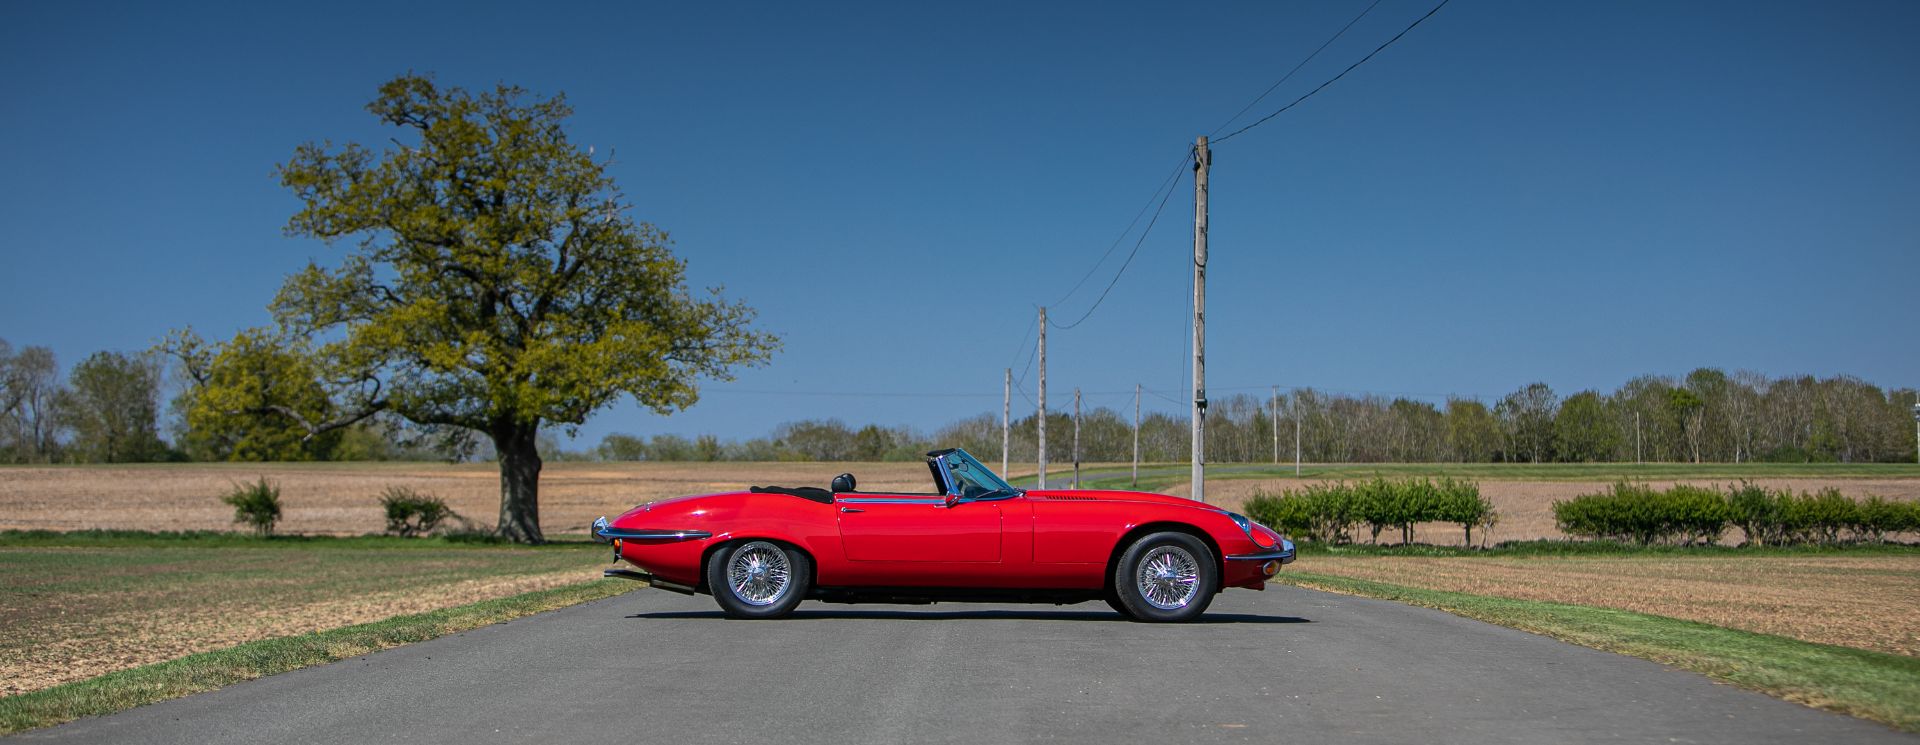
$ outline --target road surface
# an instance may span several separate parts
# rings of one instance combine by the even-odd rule
[[[541,740],[566,743],[819,743],[1178,742],[1499,743],[1676,742],[1699,743],[1920,742],[1874,723],[1814,710],[1712,682],[1697,675],[1421,608],[1279,586],[1266,592],[1228,591],[1198,625],[1150,625],[1126,622],[1099,603],[1060,607],[987,605],[853,606],[807,603],[788,621],[725,621],[710,599],[642,589],[622,596],[208,693],[20,735],[22,740],[97,743],[479,743]]]

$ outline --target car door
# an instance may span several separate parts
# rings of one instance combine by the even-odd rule
[[[1002,509],[999,501],[961,501],[949,506],[946,497],[926,495],[860,493],[835,496],[842,545],[849,562],[913,562],[986,563],[1002,561]]]

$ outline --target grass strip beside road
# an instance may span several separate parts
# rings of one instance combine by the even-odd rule
[[[1314,573],[1288,571],[1275,578],[1288,584],[1417,605],[1546,636],[1586,647],[1643,658],[1702,674],[1727,683],[1807,705],[1877,721],[1910,732],[1920,732],[1920,658],[1820,644],[1629,611],[1416,588]]]
[[[332,662],[620,594],[640,585],[624,580],[594,580],[578,584],[325,631],[258,641],[126,670],[11,697],[0,698],[0,735],[49,726],[83,717],[103,715],[305,667]]]

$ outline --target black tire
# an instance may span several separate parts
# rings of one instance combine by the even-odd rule
[[[1136,541],[1123,552],[1114,569],[1113,585],[1121,610],[1136,620],[1147,622],[1182,622],[1194,620],[1202,615],[1218,590],[1218,570],[1213,553],[1203,541],[1189,534],[1177,532],[1161,532],[1147,535]],[[1158,575],[1142,580],[1142,572],[1152,572]]]
[[[728,543],[712,554],[705,569],[708,588],[725,614],[734,619],[774,619],[786,616],[802,601],[810,588],[812,570],[811,559],[803,552],[773,541],[751,539]],[[729,581],[730,572],[736,563],[740,564],[738,577],[743,577],[743,587]],[[783,571],[785,580],[773,580],[768,578]]]
[[[1102,598],[1110,608],[1124,616],[1131,617],[1131,613],[1121,602],[1116,592],[1112,588],[1103,589]]]

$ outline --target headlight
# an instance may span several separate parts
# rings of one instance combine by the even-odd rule
[[[1238,513],[1228,512],[1227,514],[1243,531],[1252,542],[1265,549],[1272,546],[1271,542],[1264,542],[1253,529],[1257,524],[1245,516]]]

